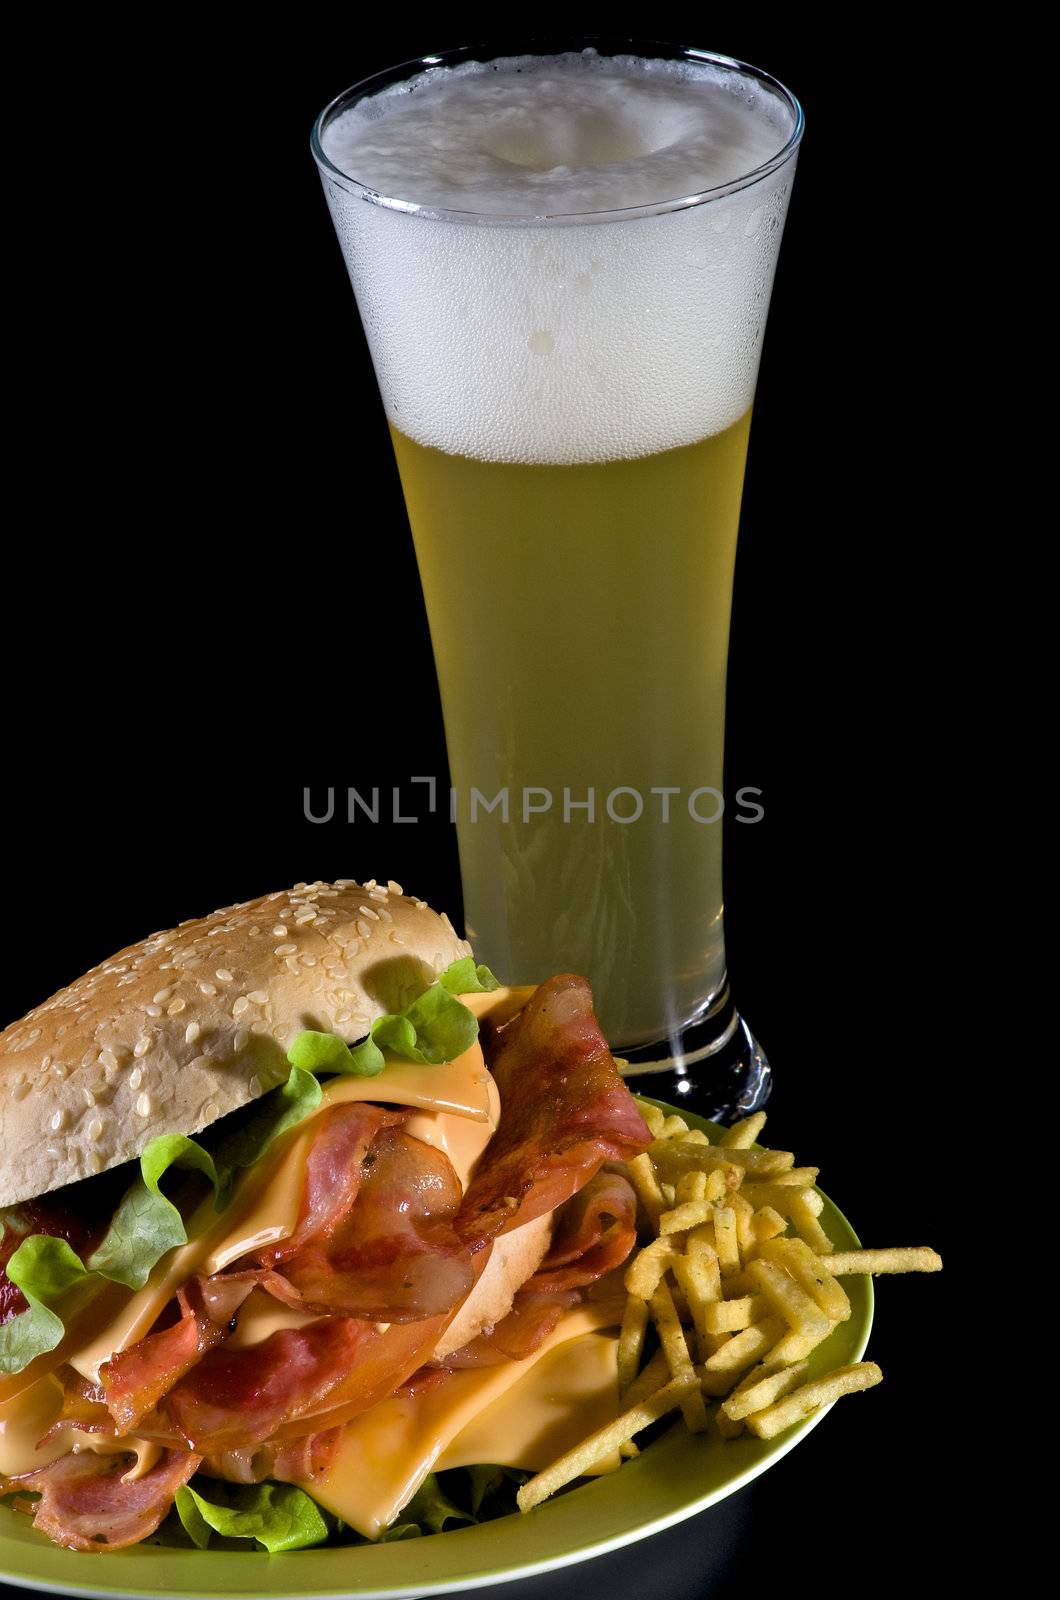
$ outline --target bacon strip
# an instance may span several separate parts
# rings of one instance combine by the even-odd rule
[[[177,1488],[191,1477],[199,1464],[199,1456],[183,1451],[167,1451],[145,1476],[127,1483],[121,1480],[137,1459],[131,1452],[100,1456],[90,1452],[69,1453],[44,1468],[12,1478],[0,1478],[0,1496],[18,1489],[38,1492],[42,1498],[36,1502],[20,1499],[15,1506],[32,1514],[35,1526],[57,1544],[78,1551],[112,1551],[138,1542],[153,1533],[171,1507]]]
[[[334,1107],[319,1117],[307,1162],[306,1180],[299,1220],[293,1235],[256,1254],[256,1258],[265,1267],[287,1260],[331,1234],[352,1207],[366,1172],[365,1157],[380,1130],[400,1123],[410,1115],[408,1110],[392,1111],[363,1101]]]
[[[651,1135],[619,1073],[593,1013],[590,987],[583,977],[564,973],[540,985],[521,1012],[486,1042],[486,1058],[501,1093],[501,1123],[480,1161],[456,1219],[456,1232],[474,1248],[561,1205],[580,1190],[608,1160],[624,1160],[648,1147]]]
[[[134,1430],[172,1388],[207,1352],[227,1337],[236,1306],[252,1291],[253,1283],[235,1283],[220,1297],[210,1281],[197,1276],[177,1292],[180,1320],[161,1331],[149,1335],[112,1357],[101,1369],[101,1380],[108,1409],[123,1434]],[[215,1320],[208,1308],[211,1304],[228,1317],[223,1324]]]
[[[306,1309],[392,1322],[419,1320],[452,1310],[465,1298],[474,1280],[470,1253],[457,1236],[452,1225],[462,1197],[461,1185],[447,1155],[391,1126],[378,1132],[364,1161],[366,1171],[354,1205],[322,1241],[302,1247],[281,1269]]]

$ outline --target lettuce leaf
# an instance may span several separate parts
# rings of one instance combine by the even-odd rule
[[[322,1096],[320,1084],[312,1073],[293,1063],[287,1080],[260,1099],[248,1120],[223,1139],[214,1152],[217,1175],[217,1210],[227,1207],[238,1172],[257,1162],[281,1135],[304,1120],[319,1106]]]
[[[64,1336],[64,1322],[50,1307],[64,1301],[74,1287],[85,1288],[88,1275],[80,1259],[66,1241],[46,1235],[31,1235],[23,1240],[7,1263],[7,1276],[22,1292],[28,1303],[28,1308],[0,1326],[0,1372],[11,1374],[19,1372],[39,1355],[56,1347]]]
[[[337,1035],[307,1030],[297,1036],[287,1055],[292,1064],[310,1072],[345,1073],[368,1077],[378,1075],[386,1065],[385,1051],[398,1058],[433,1065],[453,1060],[473,1045],[478,1033],[477,1017],[457,998],[458,994],[488,992],[500,987],[490,970],[469,956],[451,963],[423,993],[401,1012],[385,1014],[372,1022],[368,1037],[351,1048]]]
[[[328,1537],[329,1528],[318,1506],[305,1492],[287,1483],[267,1482],[253,1485],[212,1485],[211,1492],[220,1499],[210,1499],[185,1484],[176,1489],[175,1505],[180,1521],[197,1548],[206,1549],[214,1532],[228,1538],[253,1539],[271,1553],[305,1548],[321,1543]]]

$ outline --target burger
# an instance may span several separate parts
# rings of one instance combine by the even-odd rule
[[[446,1522],[437,1474],[469,1468],[471,1514],[507,1471],[534,1470],[616,1413],[616,1332],[624,1300],[619,1269],[635,1243],[636,1199],[620,1165],[647,1147],[651,1136],[598,1028],[586,979],[565,973],[524,989],[501,988],[448,921],[395,884],[342,881],[297,885],[155,934],[106,961],[0,1033],[0,1494],[53,1542],[80,1551],[112,1551],[151,1537],[173,1513],[196,1545],[217,1534],[252,1535],[272,1550],[316,1543],[346,1528],[367,1539]]]

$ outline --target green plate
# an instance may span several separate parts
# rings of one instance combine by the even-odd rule
[[[55,1547],[23,1515],[0,1506],[0,1578],[27,1588],[72,1595],[158,1597],[313,1597],[354,1597],[358,1600],[398,1600],[514,1580],[590,1558],[662,1530],[724,1499],[781,1459],[825,1416],[828,1406],[771,1442],[744,1435],[726,1442],[714,1432],[692,1436],[679,1423],[619,1470],[557,1497],[529,1513],[439,1535],[373,1546],[312,1550],[270,1556],[263,1552],[202,1551],[141,1545],[107,1555],[78,1554]],[[874,1308],[871,1279],[857,1276],[846,1283],[853,1314],[810,1357],[811,1375],[861,1358],[867,1343]],[[858,1248],[859,1242],[843,1214],[826,1197],[821,1221],[839,1249]],[[719,1131],[682,1108],[687,1121],[708,1131]],[[665,1113],[675,1109],[655,1101]]]

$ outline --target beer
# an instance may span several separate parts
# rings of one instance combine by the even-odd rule
[[[429,615],[454,785],[467,929],[478,954],[508,981],[525,982],[562,968],[588,973],[604,1029],[619,1046],[674,1038],[715,1000],[725,984],[721,867],[725,673],[739,506],[760,344],[798,141],[798,106],[773,81],[721,59],[683,51],[666,60],[586,52],[479,62],[471,54],[344,95],[320,121],[316,156],[370,342],[402,478]]]
[[[481,462],[418,445],[395,429],[393,436],[430,616],[457,808],[469,938],[506,974],[536,977],[553,968],[591,972],[596,1003],[614,1037],[628,1044],[660,1038],[660,999],[682,1023],[723,981],[721,823],[696,820],[687,798],[703,787],[722,792],[724,699],[729,608],[749,414],[727,429],[697,444],[623,461],[557,466]],[[695,802],[697,816],[710,819],[718,805],[709,793]],[[487,811],[486,803],[506,789],[507,800]]]

